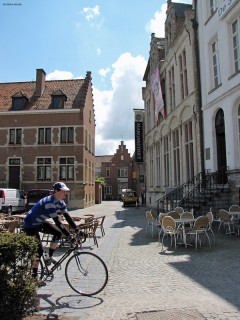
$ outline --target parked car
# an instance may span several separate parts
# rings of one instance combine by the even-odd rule
[[[48,189],[30,189],[32,190],[28,190],[27,193],[26,210],[29,211],[38,201],[47,196],[52,194],[52,190]]]
[[[124,195],[128,192],[133,191],[130,189],[122,189],[122,191],[120,197],[120,201],[123,201]]]
[[[135,204],[134,205],[139,203],[139,198],[136,192],[134,191],[129,191],[125,193],[123,199],[123,205],[124,207],[131,204]]]
[[[23,191],[18,189],[4,188],[0,188],[0,209],[1,211],[11,216],[12,212],[20,211],[24,212],[25,210],[25,195]]]

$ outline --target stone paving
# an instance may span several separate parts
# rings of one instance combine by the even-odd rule
[[[215,245],[210,249],[206,243],[197,251],[192,247],[178,247],[176,251],[166,245],[161,251],[162,246],[158,244],[158,236],[156,232],[153,237],[145,232],[145,207],[133,207],[123,208],[121,202],[115,201],[108,202],[104,200],[102,204],[89,208],[72,211],[71,215],[80,216],[87,213],[93,213],[97,215],[107,215],[104,224],[106,235],[102,237],[99,229],[98,236],[99,247],[95,247],[91,241],[87,240],[83,249],[95,252],[106,262],[109,272],[109,281],[105,289],[98,295],[91,297],[78,296],[68,285],[64,275],[64,268],[56,273],[53,281],[39,289],[40,309],[37,316],[45,315],[46,319],[78,320],[163,320],[180,319],[235,320],[240,320],[240,277],[239,273],[240,259],[239,253],[240,243],[240,237],[227,235],[215,232]],[[56,257],[61,253],[63,248],[56,251]]]

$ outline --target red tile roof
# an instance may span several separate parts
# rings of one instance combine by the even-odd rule
[[[4,112],[11,111],[12,105],[12,96],[20,93],[28,98],[29,102],[24,110],[42,110],[51,108],[52,97],[51,95],[56,91],[60,90],[67,96],[67,100],[64,105],[65,109],[75,108],[79,108],[84,103],[86,94],[86,87],[91,79],[91,75],[89,79],[89,75],[88,73],[85,79],[67,80],[63,80],[45,81],[45,88],[42,96],[38,97],[34,95],[36,88],[36,82],[22,82],[4,83],[0,83],[0,112]]]

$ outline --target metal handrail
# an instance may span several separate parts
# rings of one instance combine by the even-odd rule
[[[157,208],[158,212],[166,212],[174,209],[175,207],[180,206],[184,208],[185,210],[189,210],[195,207],[200,208],[202,204],[212,197],[212,195],[217,188],[222,188],[227,181],[226,166],[212,173],[209,169],[199,173],[191,179],[162,197],[157,201]]]

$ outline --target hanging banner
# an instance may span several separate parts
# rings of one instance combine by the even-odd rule
[[[142,122],[135,121],[135,162],[143,162],[143,127]]]
[[[162,115],[165,120],[165,115],[164,102],[163,100],[161,87],[159,69],[158,70],[158,66],[152,74],[150,79],[151,83],[151,88],[153,93],[154,99],[155,116],[155,120],[156,124],[158,121],[158,117],[160,111]]]

